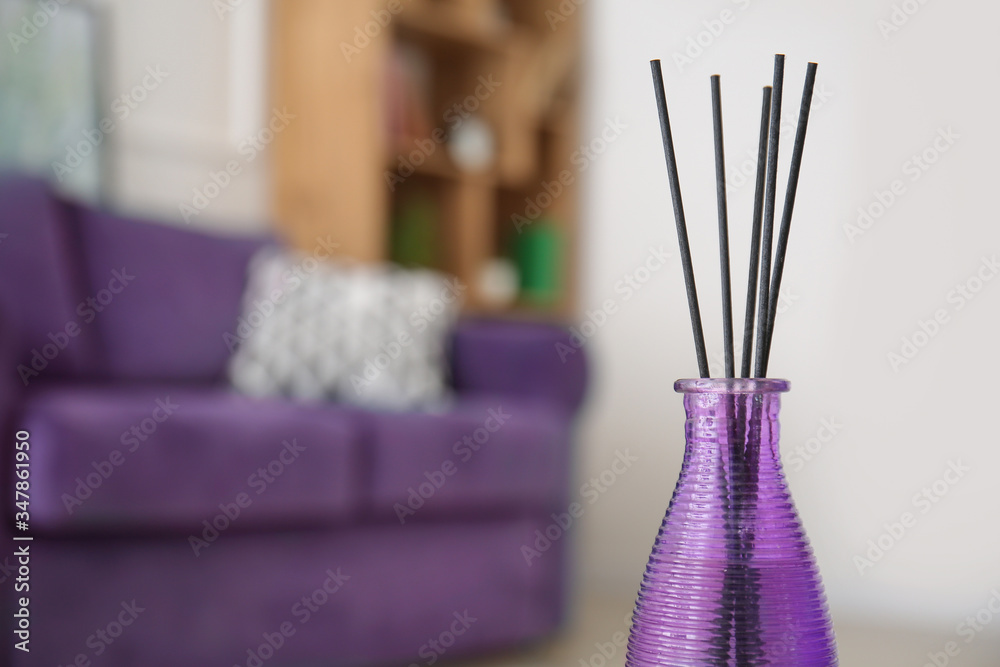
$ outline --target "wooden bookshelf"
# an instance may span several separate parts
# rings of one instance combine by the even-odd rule
[[[412,235],[427,247],[420,262],[454,274],[469,287],[467,306],[471,311],[559,319],[573,315],[576,236],[576,198],[572,156],[578,145],[579,59],[580,22],[576,13],[563,17],[557,0],[295,0],[272,4],[272,102],[297,117],[274,141],[274,210],[279,226],[294,244],[309,250],[319,237],[331,236],[345,255],[364,261],[390,260]],[[546,279],[544,292],[525,291],[513,304],[491,300],[483,287],[483,270],[495,259],[511,259],[531,235],[532,251],[547,259],[533,265]],[[453,156],[456,132],[467,131],[466,149],[483,164],[463,168]],[[567,169],[573,176],[557,197],[546,196]],[[485,136],[469,131],[476,122],[489,129]],[[546,223],[529,220],[536,204],[544,219]],[[493,149],[476,150],[476,137]],[[558,265],[555,282],[546,272]],[[406,224],[409,236],[395,237]]]

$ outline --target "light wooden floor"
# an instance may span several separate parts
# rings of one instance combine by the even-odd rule
[[[614,645],[617,632],[619,641],[626,635],[633,603],[632,599],[589,597],[576,606],[576,620],[571,623],[563,637],[536,648],[473,661],[447,662],[452,667],[621,667],[624,663],[624,649]],[[959,640],[960,654],[936,665],[928,658],[928,653],[940,653],[949,641],[955,640],[957,636],[902,629],[875,628],[846,621],[838,624],[837,631],[840,665],[846,667],[1000,667],[1000,637],[996,632],[982,634],[969,643]],[[601,648],[610,656],[605,662]]]

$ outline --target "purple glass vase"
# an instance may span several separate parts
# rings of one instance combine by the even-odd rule
[[[835,640],[817,567],[785,482],[778,448],[780,393],[789,390],[788,381],[775,379],[700,379],[677,381],[675,390],[684,394],[686,447],[680,476],[641,583],[627,653],[628,667],[653,666],[699,667],[804,666],[815,667],[837,665]]]

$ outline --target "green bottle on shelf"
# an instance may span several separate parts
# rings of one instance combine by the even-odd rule
[[[437,239],[437,229],[438,211],[432,198],[426,192],[418,191],[400,200],[393,217],[390,258],[395,263],[408,268],[438,268]]]
[[[525,228],[515,241],[515,259],[520,278],[520,295],[522,302],[529,306],[546,307],[553,305],[559,298],[562,286],[561,281],[564,246],[564,237],[560,228],[550,218],[541,218],[533,224]]]

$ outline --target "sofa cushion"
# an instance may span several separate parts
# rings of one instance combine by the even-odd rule
[[[175,529],[212,542],[204,521],[222,531],[281,527],[342,520],[351,516],[359,502],[358,443],[351,415],[330,407],[318,408],[281,401],[251,399],[221,390],[180,388],[176,386],[120,386],[110,387],[69,386],[41,389],[28,396],[20,423],[30,434],[32,458],[32,519],[34,528],[51,531],[122,531]]]
[[[503,321],[482,319],[463,321],[455,333],[452,345],[452,362],[454,384],[457,391],[469,395],[496,395],[515,396],[524,400],[541,401],[574,414],[581,406],[587,386],[587,365],[578,335],[562,327],[538,323]]]
[[[459,399],[446,413],[395,413],[374,415],[370,424],[373,478],[372,500],[374,511],[381,516],[392,515],[402,523],[423,518],[555,508],[565,503],[569,462],[570,423],[566,414],[544,403],[485,397]]]
[[[105,376],[120,379],[145,380],[221,380],[231,350],[223,336],[235,332],[249,258],[270,239],[213,236],[166,225],[119,218],[111,214],[84,209],[79,212],[79,233],[82,243],[90,294],[101,294],[93,319],[100,338]]]
[[[242,341],[229,366],[232,386],[254,396],[289,396],[305,399],[333,399],[359,405],[403,409],[440,403],[448,394],[447,344],[458,313],[464,286],[457,280],[429,270],[407,270],[385,264],[361,264],[334,260],[322,261],[294,251],[267,248],[252,259],[239,334]]]
[[[20,176],[0,176],[0,304],[5,310],[4,325],[16,331],[12,366],[4,366],[3,372],[16,375],[19,386],[29,386],[36,381],[80,373],[92,350],[93,333],[77,310],[86,295],[73,262],[75,256],[64,220],[67,206],[54,198],[48,185],[41,180]]]

